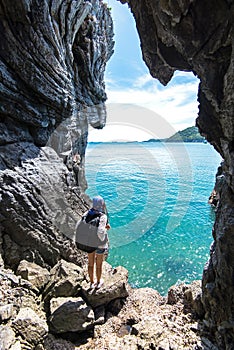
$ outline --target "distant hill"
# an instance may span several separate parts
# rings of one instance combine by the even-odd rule
[[[179,131],[164,141],[169,142],[205,142],[205,138],[201,136],[199,132],[197,127],[193,126],[191,127],[189,127],[181,131]]]

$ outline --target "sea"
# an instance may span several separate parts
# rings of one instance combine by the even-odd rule
[[[109,232],[110,247],[107,261],[114,267],[121,265],[128,270],[130,285],[135,288],[150,287],[155,289],[162,295],[166,295],[171,286],[182,282],[189,283],[202,277],[203,269],[209,258],[209,249],[212,242],[212,229],[215,217],[215,209],[208,203],[208,199],[214,186],[217,169],[222,160],[220,156],[210,144],[202,143],[131,142],[115,142],[111,143],[89,143],[87,148],[85,169],[88,186],[86,193],[91,197],[99,194],[105,199],[111,228]]]

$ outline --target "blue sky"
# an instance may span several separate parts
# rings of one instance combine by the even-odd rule
[[[147,116],[143,116],[145,120],[145,127],[142,131],[142,123],[128,123],[126,120],[126,125],[118,121],[118,117],[113,117],[112,112],[112,106],[116,104],[125,104],[138,105],[156,113],[165,121],[164,133],[158,137],[168,137],[175,131],[181,130],[187,127],[194,125],[198,110],[197,95],[198,85],[198,81],[192,73],[179,72],[175,72],[174,76],[165,88],[159,81],[150,76],[148,69],[143,61],[140,47],[140,43],[133,17],[127,5],[123,5],[119,2],[115,0],[106,0],[106,2],[111,9],[112,16],[114,21],[115,43],[114,53],[107,65],[105,76],[106,90],[108,98],[107,103],[108,118],[106,127],[101,131],[90,131],[89,141],[109,141],[116,140],[116,136],[122,128],[122,139],[139,141],[153,137],[151,130],[150,120],[147,120]],[[165,127],[168,123],[168,128]]]

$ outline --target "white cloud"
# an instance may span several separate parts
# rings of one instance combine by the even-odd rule
[[[133,81],[133,85],[135,88],[139,88],[144,86],[148,83],[151,83],[152,81],[152,76],[148,73],[147,73],[143,75],[138,77],[135,81],[134,83]]]
[[[151,134],[135,126],[110,124],[107,123],[107,124],[103,130],[96,130],[92,128],[89,132],[89,141],[96,142],[102,141],[103,142],[113,142],[140,141],[147,140],[153,137]]]
[[[195,78],[184,81],[186,77],[185,75],[180,73],[175,76],[178,81],[180,76],[182,81],[182,82],[176,84],[172,81],[167,87],[163,87],[148,74],[139,77],[131,87],[125,88],[107,86],[108,103],[114,103],[133,104],[145,107],[155,112],[161,116],[177,130],[181,130],[186,127],[194,125],[198,110],[197,96],[198,86],[198,82]]]

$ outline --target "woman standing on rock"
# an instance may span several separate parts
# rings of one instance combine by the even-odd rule
[[[102,271],[102,266],[104,258],[104,254],[108,248],[108,239],[106,240],[107,232],[110,228],[110,226],[108,222],[107,211],[104,199],[100,196],[93,197],[93,203],[92,208],[88,211],[87,218],[87,222],[98,216],[100,217],[99,226],[98,224],[97,234],[101,241],[106,241],[104,244],[99,246],[94,252],[88,253],[88,272],[91,284],[91,288],[100,288],[103,284],[103,280],[101,279]],[[94,279],[94,267],[96,261],[96,282]]]

